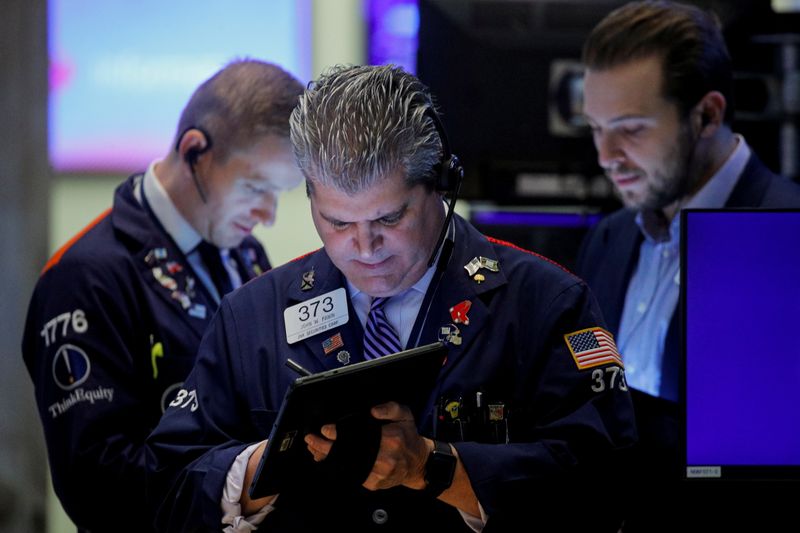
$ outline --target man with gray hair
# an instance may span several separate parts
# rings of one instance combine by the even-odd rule
[[[392,66],[335,67],[306,91],[290,122],[295,155],[306,180],[312,218],[325,247],[271,271],[225,300],[200,350],[197,364],[180,393],[194,401],[173,403],[148,441],[150,488],[160,530],[169,531],[220,529],[230,531],[318,531],[334,526],[349,531],[449,531],[512,531],[527,523],[533,529],[617,530],[620,522],[613,486],[618,461],[636,437],[624,371],[587,285],[550,261],[479,233],[452,210],[462,173],[457,159],[451,152],[427,88],[414,76]],[[379,424],[374,448],[347,433],[354,429],[327,423],[303,436],[308,452],[320,467],[347,456],[367,464],[363,477],[353,477],[354,464],[301,477],[277,493],[251,500],[248,492],[292,374],[284,363],[290,358],[313,373],[440,340],[449,350],[429,401],[416,420],[410,408],[394,401],[374,406],[369,413]],[[315,303],[335,308],[330,312],[347,317],[316,334],[292,341]],[[592,513],[574,512],[575,498],[587,498],[600,502]]]

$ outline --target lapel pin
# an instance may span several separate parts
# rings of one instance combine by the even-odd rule
[[[193,317],[201,319],[205,319],[207,315],[207,311],[205,306],[202,304],[196,303],[192,305],[188,311],[188,314]]]
[[[481,263],[479,257],[475,257],[467,263],[464,267],[467,272],[469,276],[473,276],[481,267]]]
[[[302,274],[301,289],[303,291],[307,291],[312,289],[314,285],[314,277],[315,275],[314,270],[311,270]]]
[[[484,257],[481,256],[479,259],[481,267],[494,272],[499,272],[499,264],[497,260]]]
[[[188,309],[191,305],[191,300],[187,294],[183,292],[176,290],[172,290],[171,297],[179,302],[184,310]]]
[[[347,350],[343,350],[339,352],[338,352],[336,356],[337,361],[341,364],[345,365],[349,364],[350,360],[350,354]]]
[[[343,347],[343,341],[341,333],[338,333],[322,342],[323,350],[326,356],[336,349]]]
[[[153,267],[152,272],[154,277],[162,286],[171,291],[177,290],[178,286],[177,282],[171,277],[166,275],[160,267]]]
[[[171,274],[175,274],[180,272],[184,269],[183,268],[178,262],[174,261],[169,261],[166,265],[167,271]]]
[[[469,325],[469,317],[466,315],[471,307],[471,303],[468,299],[461,302],[450,308],[451,317],[454,323],[459,324]]]
[[[153,265],[160,261],[162,261],[167,258],[167,252],[166,248],[161,247],[150,250],[145,256],[144,261],[149,265]]]
[[[441,342],[452,344],[456,346],[461,345],[462,339],[460,336],[460,331],[456,325],[451,324],[444,326],[440,327],[438,338]]]

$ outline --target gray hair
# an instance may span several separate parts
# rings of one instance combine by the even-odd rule
[[[290,119],[291,139],[298,164],[307,180],[307,189],[312,193],[314,182],[334,187],[348,194],[354,194],[370,187],[394,172],[401,171],[409,188],[421,183],[433,189],[436,179],[435,167],[442,159],[442,143],[429,112],[435,112],[433,99],[428,89],[420,80],[396,66],[344,66],[338,65],[326,72],[304,92]]]

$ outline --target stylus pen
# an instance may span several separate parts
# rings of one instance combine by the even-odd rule
[[[311,372],[291,359],[287,359],[285,364],[290,368],[302,376],[310,376]]]

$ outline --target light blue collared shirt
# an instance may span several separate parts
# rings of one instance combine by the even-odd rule
[[[667,332],[678,302],[680,287],[680,216],[678,212],[666,228],[653,212],[640,212],[635,219],[644,236],[637,266],[629,283],[617,338],[617,344],[625,363],[626,379],[632,387],[658,397],[661,384],[661,369]],[[718,171],[691,199],[679,208],[719,208],[724,206],[749,159],[751,151],[743,138],[737,134],[737,147]]]
[[[140,187],[135,188],[135,195],[140,202],[143,193],[154,214],[165,230],[172,238],[187,260],[200,280],[219,304],[220,297],[200,256],[195,247],[201,242],[202,237],[180,213],[170,198],[167,192],[155,174],[155,166],[160,161],[154,161],[148,166]],[[241,278],[234,262],[230,256],[229,249],[220,249],[222,262],[231,280],[233,289],[241,286],[242,282]]]
[[[383,307],[387,319],[397,333],[403,347],[407,348],[410,335],[421,307],[422,302],[435,273],[435,265],[428,269],[422,277],[411,287],[405,291],[390,298]],[[356,313],[363,327],[365,327],[372,300],[371,296],[358,289],[348,281],[348,290]]]

